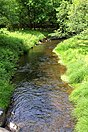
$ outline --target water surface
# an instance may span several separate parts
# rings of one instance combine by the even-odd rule
[[[16,130],[19,132],[73,132],[74,122],[71,116],[71,112],[73,108],[71,103],[68,100],[68,95],[70,90],[71,92],[71,88],[65,83],[61,80],[61,74],[63,74],[66,70],[66,68],[58,63],[58,59],[56,55],[52,52],[56,45],[59,41],[55,40],[45,42],[37,46],[35,46],[31,49],[30,50],[28,54],[21,57],[19,64],[19,68],[17,71],[13,80],[13,82],[16,86],[16,89],[13,95],[10,108],[9,108],[7,120],[7,125],[11,123],[15,124],[17,126]],[[11,129],[12,132],[14,131],[15,132],[15,130]]]

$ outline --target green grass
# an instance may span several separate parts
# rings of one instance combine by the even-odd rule
[[[74,102],[75,106],[75,108],[73,112],[73,114],[77,119],[77,123],[75,127],[75,131],[78,132],[88,132],[88,29],[86,30],[79,34],[62,42],[59,44],[57,46],[54,50],[54,51],[61,59],[63,64],[66,65],[67,69],[67,70],[65,74],[66,75],[62,75],[62,79],[66,81],[71,85],[73,86],[73,91],[69,97],[70,101]]]
[[[10,81],[12,76],[16,70],[17,62],[19,58],[23,53],[28,51],[34,44],[39,43],[37,42],[45,37],[44,33],[40,33],[39,31],[33,31],[23,30],[11,32],[7,31],[7,29],[0,29],[0,108],[4,108],[5,109],[7,108],[10,101],[11,96],[13,91],[14,91],[14,87],[11,83],[11,81]]]

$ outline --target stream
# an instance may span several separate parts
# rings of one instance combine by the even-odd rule
[[[51,51],[55,48],[55,46],[61,41],[59,40],[53,40],[49,41],[43,42],[42,43],[36,46],[35,46],[29,50],[28,54],[22,56],[19,62],[19,67],[13,79],[13,83],[17,86],[12,97],[11,104],[8,111],[7,115],[6,124],[6,128],[10,130],[12,132],[72,132],[74,127],[74,121],[72,118],[71,113],[73,109],[73,105],[69,102],[68,97],[71,91],[71,89],[69,85],[61,80],[61,76],[66,70],[66,68],[62,65],[58,63],[58,58],[56,54]]]

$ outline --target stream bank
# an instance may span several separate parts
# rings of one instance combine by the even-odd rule
[[[44,31],[43,33],[38,31],[25,30],[13,31],[9,31],[5,28],[1,28],[3,29],[0,29],[0,126],[3,126],[5,119],[5,114],[7,110],[10,103],[11,96],[15,88],[13,84],[12,83],[12,77],[13,77],[18,65],[18,63],[17,63],[21,55],[22,56],[25,52],[26,54],[28,50],[35,45],[38,44],[38,41],[43,39],[44,37],[45,39]]]
[[[75,109],[74,107],[73,115],[76,119],[75,131],[76,130],[78,132],[88,132],[88,29],[86,29],[79,34],[68,39],[64,41],[58,45],[57,46],[54,50],[57,55],[61,58],[62,62],[67,68],[67,70],[65,74],[61,77],[62,79],[63,80],[67,82],[72,86],[73,90],[71,94],[69,99],[75,104]]]

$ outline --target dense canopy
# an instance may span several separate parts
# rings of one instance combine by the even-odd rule
[[[59,36],[66,36],[69,34],[79,33],[81,31],[85,29],[88,25],[88,0],[4,0],[0,0],[0,27],[8,27],[9,29],[22,28],[47,28],[58,29],[55,33]]]

